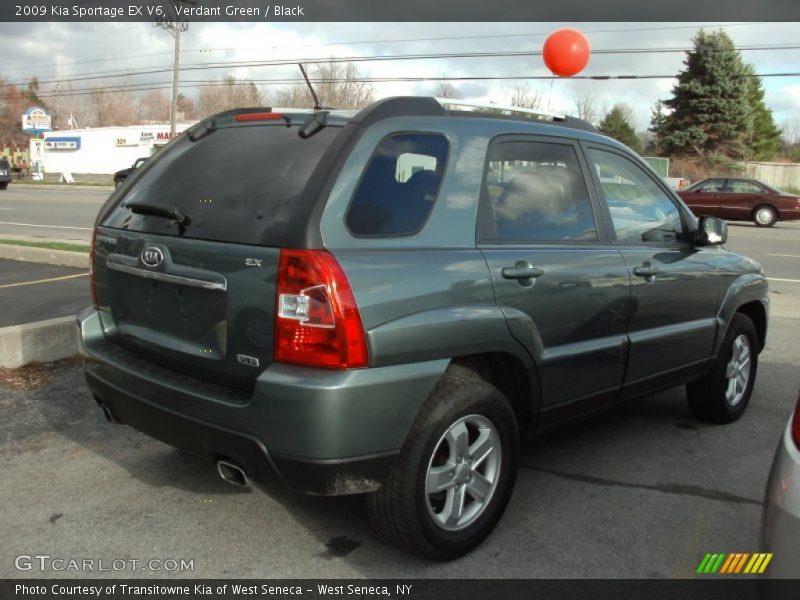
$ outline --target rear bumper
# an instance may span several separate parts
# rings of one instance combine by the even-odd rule
[[[166,443],[213,460],[227,459],[236,463],[255,481],[281,480],[292,489],[310,494],[333,495],[360,493],[377,489],[388,472],[419,408],[447,366],[448,360],[348,371],[333,371],[273,363],[259,377],[252,395],[224,394],[222,388],[154,366],[108,342],[104,332],[113,326],[108,315],[89,308],[77,316],[87,382],[95,397],[107,407],[113,418]]]

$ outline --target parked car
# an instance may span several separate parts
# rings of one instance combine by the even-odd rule
[[[800,574],[800,394],[797,405],[781,436],[767,483],[762,520],[762,549],[773,554],[767,575],[776,578],[797,578]]]
[[[143,157],[136,160],[131,167],[117,171],[114,175],[114,180],[115,188],[118,187],[127,180],[131,173],[142,166],[148,159],[148,157]]]
[[[6,190],[9,184],[12,180],[12,176],[11,167],[7,159],[3,158],[0,158],[0,190]]]
[[[213,460],[224,480],[240,485],[276,479],[299,492],[326,495],[367,493],[368,510],[383,535],[413,552],[442,560],[462,555],[484,540],[501,517],[514,487],[521,439],[577,418],[673,386],[686,384],[689,404],[696,417],[723,424],[740,418],[748,404],[767,330],[767,283],[759,263],[726,250],[727,224],[713,216],[696,219],[669,187],[634,153],[577,118],[516,112],[510,116],[448,109],[450,101],[404,97],[382,100],[359,112],[243,109],[220,113],[193,126],[142,167],[135,181],[116,190],[98,216],[93,238],[91,286],[94,304],[78,316],[87,383],[107,418]]]
[[[678,193],[690,209],[697,215],[709,215],[728,220],[741,221],[752,221],[759,227],[770,227],[780,220],[800,220],[800,197],[783,192],[755,179],[712,177],[701,181]]]

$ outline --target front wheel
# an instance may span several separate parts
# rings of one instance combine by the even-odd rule
[[[728,423],[736,420],[744,413],[753,390],[757,371],[759,344],[755,328],[751,320],[743,314],[737,313],[733,317],[716,360],[709,372],[702,379],[687,386],[687,396],[690,408],[697,418],[716,423]]]
[[[442,379],[421,409],[390,474],[381,489],[367,497],[370,516],[384,537],[420,555],[440,560],[456,558],[476,547],[489,535],[503,514],[515,482],[519,451],[519,429],[514,413],[507,399],[497,388],[481,380],[465,379],[448,374]]]
[[[763,227],[772,227],[777,221],[778,215],[775,209],[770,206],[762,205],[755,210],[753,214],[753,220],[756,226]]]

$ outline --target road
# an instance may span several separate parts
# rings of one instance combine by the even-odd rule
[[[13,184],[5,191],[0,191],[0,237],[57,239],[63,241],[75,241],[86,242],[90,240],[93,223],[102,204],[110,193],[108,189],[42,189],[29,185]]]
[[[763,491],[773,453],[800,388],[800,224],[781,224],[769,230],[736,224],[731,225],[729,247],[763,262],[771,279],[772,315],[766,350],[761,354],[758,377],[748,411],[740,421],[726,426],[707,425],[691,417],[682,389],[671,390],[549,434],[525,446],[518,481],[508,509],[496,531],[475,552],[450,563],[430,563],[410,556],[380,541],[365,516],[362,497],[316,498],[293,494],[280,487],[245,490],[221,482],[211,464],[175,450],[126,427],[107,424],[87,390],[78,369],[68,364],[56,367],[51,385],[34,390],[0,389],[0,459],[3,471],[0,504],[15,508],[0,512],[4,543],[0,549],[0,577],[80,576],[71,572],[15,571],[14,556],[37,553],[66,558],[193,559],[194,570],[181,573],[126,571],[103,574],[114,577],[325,577],[572,578],[691,577],[706,552],[751,552],[757,549]],[[47,295],[48,284],[28,286],[29,291]]]

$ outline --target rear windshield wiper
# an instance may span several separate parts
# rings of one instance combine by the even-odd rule
[[[191,219],[176,207],[169,205],[161,205],[138,201],[128,201],[124,206],[136,214],[149,215],[157,216],[169,219],[178,226],[180,236],[185,232],[185,227],[191,224]]]

